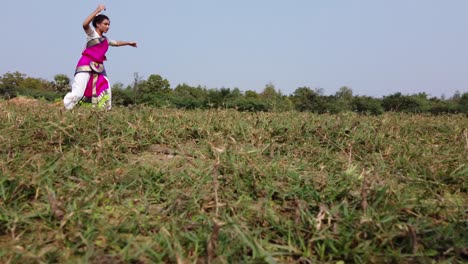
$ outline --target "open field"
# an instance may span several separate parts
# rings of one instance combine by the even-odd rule
[[[393,114],[378,116],[362,116],[351,113],[328,115],[292,112],[280,113],[243,113],[232,110],[184,111],[171,109],[133,108],[116,108],[109,112],[80,108],[67,113],[59,107],[40,102],[17,103],[0,101],[0,263],[48,263],[52,262],[93,263],[348,263],[460,263],[468,261],[468,118],[461,115],[432,116]]]

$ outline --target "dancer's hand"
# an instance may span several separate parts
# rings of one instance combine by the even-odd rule
[[[103,10],[107,10],[106,9],[105,5],[102,5],[102,4],[98,6],[96,10],[98,12],[102,12]]]
[[[89,25],[93,20],[101,11],[106,10],[106,8],[105,6],[101,4],[85,19],[82,25],[85,32],[87,32],[90,26]]]

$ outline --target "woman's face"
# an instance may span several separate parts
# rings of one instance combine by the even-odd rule
[[[96,25],[96,29],[103,33],[107,33],[110,27],[110,21],[108,19],[104,19],[101,23],[97,24]]]

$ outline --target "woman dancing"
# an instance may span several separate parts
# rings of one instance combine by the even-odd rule
[[[106,59],[105,55],[109,46],[128,46],[137,47],[137,42],[131,42],[108,40],[103,34],[108,32],[110,25],[110,21],[108,17],[100,13],[106,9],[104,5],[100,5],[83,21],[83,28],[87,35],[87,44],[77,65],[74,78],[72,85],[72,91],[66,94],[64,98],[64,105],[66,109],[70,110],[76,105],[88,105],[94,107],[104,108],[110,111],[111,107],[111,89],[108,81],[103,63]],[[94,29],[89,26],[92,22]]]

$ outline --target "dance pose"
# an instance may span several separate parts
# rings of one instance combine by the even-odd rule
[[[100,5],[83,21],[83,28],[87,35],[87,44],[77,65],[73,82],[72,83],[72,91],[66,94],[64,98],[64,105],[66,109],[70,110],[76,105],[88,105],[94,107],[104,108],[110,110],[111,108],[111,90],[110,86],[103,63],[106,59],[105,55],[109,46],[127,46],[138,47],[136,42],[115,41],[107,39],[103,34],[108,32],[110,25],[110,21],[107,16],[99,13],[106,9],[104,5]],[[89,27],[91,22],[94,28]]]

